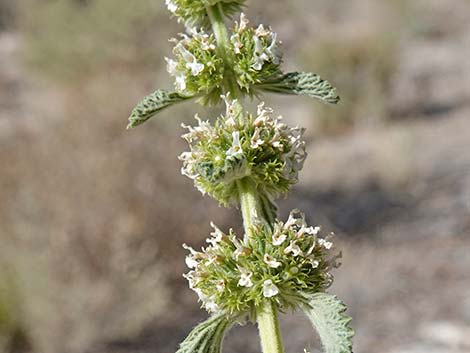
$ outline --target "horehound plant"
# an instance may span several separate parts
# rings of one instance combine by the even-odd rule
[[[345,315],[346,306],[334,296],[326,292],[333,279],[330,271],[338,265],[339,254],[334,252],[331,235],[324,236],[320,227],[308,226],[302,213],[294,209],[285,223],[277,219],[276,198],[286,194],[297,181],[306,156],[302,128],[288,126],[261,102],[255,114],[247,113],[242,106],[242,99],[247,96],[257,98],[266,92],[302,95],[333,104],[339,101],[336,91],[329,83],[315,74],[302,72],[284,73],[281,68],[281,42],[271,29],[262,25],[252,28],[244,14],[236,15],[244,5],[244,0],[165,0],[167,7],[179,21],[185,25],[187,32],[174,40],[173,58],[166,58],[168,71],[175,80],[175,91],[158,90],[143,99],[131,113],[128,128],[132,128],[146,121],[168,106],[194,98],[202,105],[215,105],[225,101],[226,113],[212,123],[196,117],[198,124],[194,127],[183,125],[187,132],[182,136],[189,143],[189,151],[182,153],[179,157],[183,164],[182,173],[192,179],[199,192],[213,196],[221,205],[240,207],[243,219],[244,235],[240,238],[231,230],[224,232],[211,223],[213,231],[207,241],[209,245],[199,252],[184,244],[189,253],[185,260],[190,270],[185,276],[205,309],[211,314],[210,318],[196,326],[181,344],[177,353],[220,353],[225,333],[233,326],[249,320],[257,322],[263,353],[284,353],[278,320],[278,312],[301,310],[307,315],[320,336],[324,349],[328,353],[351,353],[353,332],[349,325],[351,319]],[[228,30],[224,21],[234,15],[240,19]]]

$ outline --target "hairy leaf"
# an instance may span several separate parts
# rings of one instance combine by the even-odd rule
[[[316,98],[328,103],[335,104],[339,102],[340,98],[337,94],[336,89],[327,81],[323,79],[318,75],[313,73],[299,72],[292,72],[275,78],[256,86],[263,90],[276,93],[304,95],[312,98]]]
[[[336,296],[326,293],[317,293],[309,297],[309,305],[305,308],[305,312],[320,336],[325,353],[352,353],[352,339],[354,332],[350,326],[351,318],[344,313],[347,309],[344,303],[339,300]]]
[[[188,336],[180,345],[180,347],[176,353],[220,353],[222,348],[222,342],[226,332],[232,327],[235,322],[235,318],[230,318],[223,314],[219,314],[211,317],[198,325],[192,330]]]
[[[129,118],[128,129],[133,128],[143,123],[155,115],[163,109],[169,106],[174,104],[185,100],[191,98],[186,96],[181,95],[175,92],[169,92],[165,90],[158,90],[143,98],[133,110]]]

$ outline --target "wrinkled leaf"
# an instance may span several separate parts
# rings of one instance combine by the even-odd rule
[[[128,129],[133,128],[143,123],[154,116],[159,112],[165,108],[176,103],[183,101],[192,97],[185,96],[181,95],[175,92],[169,92],[165,90],[158,90],[153,93],[143,98],[133,110],[129,118]]]
[[[235,318],[230,318],[223,314],[211,316],[208,320],[201,323],[194,328],[187,337],[180,345],[180,347],[176,353],[220,353],[222,349],[222,342],[227,331],[232,327],[235,322]]]
[[[340,98],[337,93],[335,88],[327,81],[323,79],[318,75],[313,73],[299,72],[291,72],[256,86],[263,90],[276,93],[301,95],[317,99],[331,104],[335,104],[339,102]]]
[[[326,293],[317,293],[309,297],[309,305],[305,308],[305,312],[314,327],[320,336],[325,353],[352,353],[352,340],[354,332],[350,326],[351,318],[344,313],[347,309],[344,303],[339,300],[336,296]]]

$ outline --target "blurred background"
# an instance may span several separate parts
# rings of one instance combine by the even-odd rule
[[[189,103],[167,110],[157,118],[131,131],[125,131],[128,114],[138,100],[156,88],[172,88],[163,57],[172,53],[168,39],[184,29],[169,17],[162,0],[0,0],[0,352],[89,353],[173,352],[194,324],[206,317],[181,275],[185,271],[183,242],[199,248],[209,233],[211,219],[223,229],[242,226],[238,210],[220,208],[214,201],[197,193],[190,180],[181,175],[177,155],[187,148],[181,137],[180,122],[190,123],[195,112],[212,117],[219,114]],[[287,199],[279,201],[281,219],[295,206],[305,212],[309,221],[337,234],[338,247],[344,252],[343,265],[337,272],[332,290],[346,302],[354,319],[356,352],[411,353],[461,353],[470,351],[470,58],[470,2],[466,0],[294,0],[250,1],[246,11],[253,24],[270,24],[284,42],[286,71],[299,69],[319,73],[339,88],[342,104],[330,107],[304,98],[267,96],[266,101],[290,124],[307,126],[308,158],[300,180]],[[302,352],[304,346],[316,353],[320,348],[316,335],[302,315],[288,313],[281,318],[287,353]],[[224,352],[259,352],[256,327],[248,325],[230,331]]]

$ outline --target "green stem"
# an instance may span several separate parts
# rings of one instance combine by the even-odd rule
[[[238,89],[232,68],[233,66],[233,60],[231,52],[227,49],[230,42],[228,32],[224,22],[224,17],[221,3],[220,2],[212,6],[207,6],[206,9],[211,22],[213,31],[217,40],[218,48],[222,58],[224,58],[225,66],[225,94],[230,93],[230,97],[233,99],[237,98],[238,94]]]
[[[252,227],[254,223],[256,217],[262,217],[262,206],[259,199],[256,194],[257,194],[255,187],[250,183],[248,179],[244,179],[237,181],[238,191],[239,189],[240,206],[243,220],[244,224],[245,236],[245,243],[252,235]]]
[[[228,46],[229,42],[229,38],[227,29],[225,25],[224,20],[223,11],[220,3],[215,4],[217,5],[211,6],[207,6],[206,8],[218,45],[224,49]]]
[[[257,318],[258,326],[262,349],[263,353],[283,353],[283,346],[281,337],[280,332],[277,309],[271,301],[267,301],[257,312]]]
[[[232,99],[237,97],[238,89],[232,68],[233,60],[231,52],[228,50],[229,40],[227,29],[225,25],[223,11],[220,2],[213,6],[207,7],[207,12],[211,22],[221,56],[225,59],[225,94],[229,93]],[[283,346],[279,326],[277,308],[271,301],[267,300],[264,304],[257,309],[257,318],[262,349],[263,353],[283,353]],[[252,227],[255,222],[255,218],[266,222],[265,215],[263,211],[263,204],[258,196],[255,185],[246,178],[238,181],[237,182],[245,233],[245,237],[244,241],[247,242],[249,238],[253,236]]]

